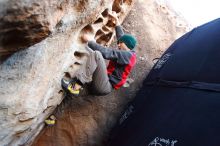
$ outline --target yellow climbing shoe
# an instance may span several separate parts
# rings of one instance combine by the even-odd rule
[[[61,81],[62,89],[63,87],[64,91],[66,91],[75,96],[78,96],[80,92],[83,88],[82,87],[83,85],[78,79],[74,78],[70,80],[72,81],[68,81],[63,78]]]
[[[75,87],[80,86],[79,84],[75,83],[74,87],[72,84],[69,84],[67,88],[70,93],[75,95],[79,95],[80,91],[80,89],[75,89]]]
[[[49,125],[50,126],[54,125],[56,122],[56,117],[53,115],[50,116],[50,117],[45,120],[45,124]]]

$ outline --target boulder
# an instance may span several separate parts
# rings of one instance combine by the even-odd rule
[[[44,121],[62,101],[64,97],[60,84],[61,78],[67,74],[74,76],[74,73],[82,66],[86,59],[86,53],[85,46],[80,39],[82,34],[87,33],[91,34],[100,43],[104,45],[109,45],[113,39],[114,33],[114,25],[108,14],[114,11],[118,14],[121,23],[129,11],[134,3],[132,0],[116,0],[112,1],[104,0],[99,0],[95,1],[89,0],[59,0],[61,1],[51,0],[40,1],[34,0],[4,0],[0,2],[0,57],[1,62],[0,67],[0,131],[0,145],[29,145],[40,132],[44,125]]]

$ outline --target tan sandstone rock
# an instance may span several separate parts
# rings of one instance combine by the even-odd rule
[[[133,4],[133,0],[116,0],[112,1],[106,0],[62,0],[58,1],[54,0],[47,0],[43,1],[33,0],[1,0],[0,5],[0,59],[2,62],[0,65],[0,139],[0,145],[29,145],[40,131],[44,125],[44,121],[48,116],[61,102],[63,98],[63,93],[60,86],[60,79],[67,73],[73,76],[75,72],[81,67],[86,58],[86,52],[84,44],[82,44],[80,37],[83,33],[89,33],[95,37],[98,42],[104,45],[109,45],[113,38],[114,34],[114,27],[108,15],[109,12],[116,11],[121,21],[124,19]],[[89,130],[89,123],[87,127]]]

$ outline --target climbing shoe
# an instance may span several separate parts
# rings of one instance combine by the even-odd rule
[[[75,95],[79,95],[80,91],[80,89],[76,89],[75,86],[79,86],[76,82],[73,86],[73,84],[69,84],[67,88],[70,93]]]
[[[81,89],[82,91],[82,85],[83,85],[78,79],[74,78],[72,79],[69,81],[68,81],[64,79],[61,80],[62,88],[66,91],[75,96],[78,96],[80,92]]]
[[[53,115],[50,116],[50,117],[45,120],[45,124],[49,126],[53,126],[54,125],[56,121],[56,117]]]

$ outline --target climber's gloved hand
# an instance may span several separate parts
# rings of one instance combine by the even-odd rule
[[[119,20],[119,19],[116,12],[114,11],[110,13],[109,14],[109,15],[113,22],[116,26],[120,25]]]
[[[81,39],[83,43],[87,43],[89,41],[95,41],[94,36],[90,34],[83,34],[81,37]]]

